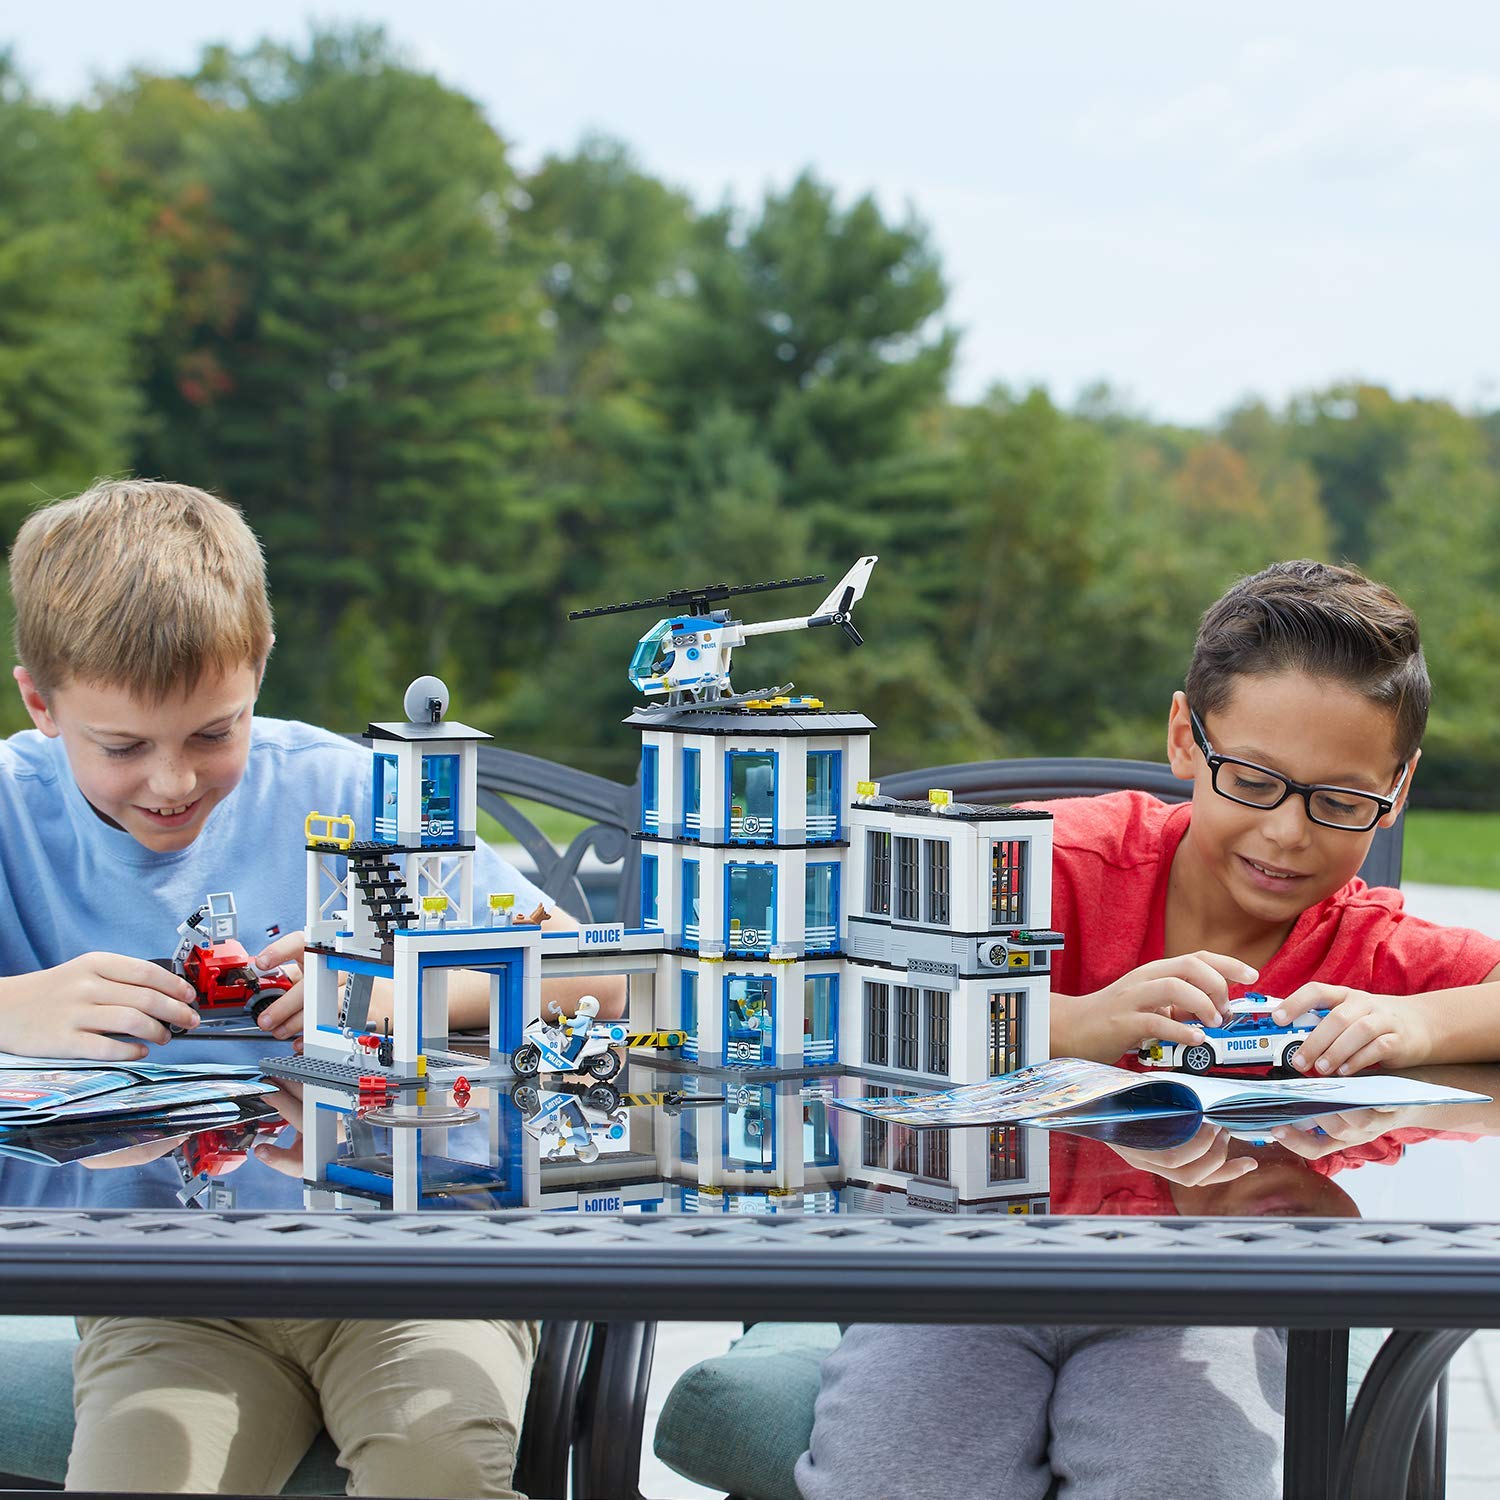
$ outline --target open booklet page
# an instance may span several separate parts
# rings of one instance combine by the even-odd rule
[[[1383,1074],[1343,1079],[1236,1079],[1169,1073],[1145,1074],[1076,1058],[1056,1058],[984,1083],[943,1092],[908,1096],[833,1100],[834,1105],[895,1123],[919,1128],[1018,1123],[1059,1127],[1077,1122],[1156,1114],[1253,1115],[1289,1119],[1341,1109],[1480,1101],[1488,1096]]]

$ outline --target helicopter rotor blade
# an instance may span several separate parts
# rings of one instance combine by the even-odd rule
[[[850,619],[846,617],[840,622],[843,630],[846,635],[854,645],[859,646],[864,645],[864,639]]]

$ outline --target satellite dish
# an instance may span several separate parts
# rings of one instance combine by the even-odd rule
[[[441,721],[449,705],[449,691],[440,678],[432,675],[424,675],[414,680],[406,690],[403,702],[408,723],[437,723]]]

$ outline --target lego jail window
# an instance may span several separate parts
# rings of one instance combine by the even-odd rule
[[[915,1071],[918,1065],[918,1001],[916,989],[906,986],[894,986],[896,1017],[896,1046],[895,1067]]]
[[[774,842],[775,829],[776,756],[771,752],[730,752],[727,757],[730,823],[729,836],[731,840],[753,843]]]
[[[997,1077],[1014,1072],[1022,1065],[1022,1024],[1023,992],[994,992],[989,996],[989,1076]]]
[[[450,843],[455,842],[457,826],[456,818],[458,794],[459,756],[450,754],[435,754],[422,756],[421,819],[422,842],[427,843]]]
[[[891,833],[871,831],[867,835],[867,874],[866,913],[877,915],[890,915],[891,855]]]
[[[815,975],[804,978],[804,1006],[803,1049],[804,1059],[809,1062],[832,1062],[836,1060],[838,976],[834,975]]]
[[[805,875],[804,946],[807,952],[834,951],[838,942],[837,914],[838,904],[838,865],[831,863],[808,864]]]
[[[726,927],[728,947],[732,950],[751,952],[768,950],[775,942],[776,868],[769,864],[729,864],[726,869]]]
[[[920,1132],[921,1165],[921,1176],[936,1181],[947,1181],[949,1177],[949,1131],[945,1129],[928,1129]]]
[[[887,1150],[890,1128],[887,1120],[863,1115],[861,1131],[861,1163],[866,1168],[884,1169],[887,1164]],[[872,1087],[865,1091],[869,1098],[883,1098],[888,1096],[889,1090],[879,1087]]]
[[[725,975],[725,1043],[726,1061],[733,1063],[758,1063],[773,1056],[774,982],[770,977]]]
[[[991,927],[1023,925],[1025,905],[1026,840],[996,840],[991,842]]]
[[[699,903],[700,887],[699,860],[683,860],[682,869],[682,899],[681,903],[684,944],[696,948],[699,941],[700,931]]]
[[[949,994],[945,991],[928,989],[923,991],[925,1016],[926,1051],[925,1072],[946,1076],[949,1070]]]
[[[894,839],[896,875],[896,920],[915,923],[920,919],[918,850],[919,840],[908,837],[898,837]]]
[[[684,749],[682,753],[683,820],[684,836],[691,838],[701,838],[701,815],[700,811],[701,785],[701,752],[696,749]]]
[[[643,746],[641,762],[641,818],[642,832],[656,832],[659,826],[659,752],[656,746]]]
[[[990,1127],[988,1138],[988,1183],[993,1184],[1022,1180],[1026,1176],[1024,1134],[1023,1128],[1013,1125]]]
[[[926,908],[925,919],[928,924],[947,926],[950,921],[950,874],[951,858],[949,840],[924,840],[926,875]]]
[[[864,981],[865,1019],[865,1064],[873,1066],[889,1066],[889,988],[887,984]]]
[[[809,842],[837,840],[840,833],[839,808],[839,784],[840,753],[836,751],[814,751],[807,754],[806,836]]]

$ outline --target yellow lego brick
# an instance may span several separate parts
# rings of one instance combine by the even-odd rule
[[[863,780],[856,783],[856,792],[859,797],[873,797],[879,794],[879,781]]]
[[[510,892],[491,892],[488,897],[488,905],[491,910],[510,910],[515,905],[515,895]]]
[[[425,1054],[420,1054],[416,1060],[416,1075],[419,1077],[425,1077],[427,1073],[427,1059]]]

